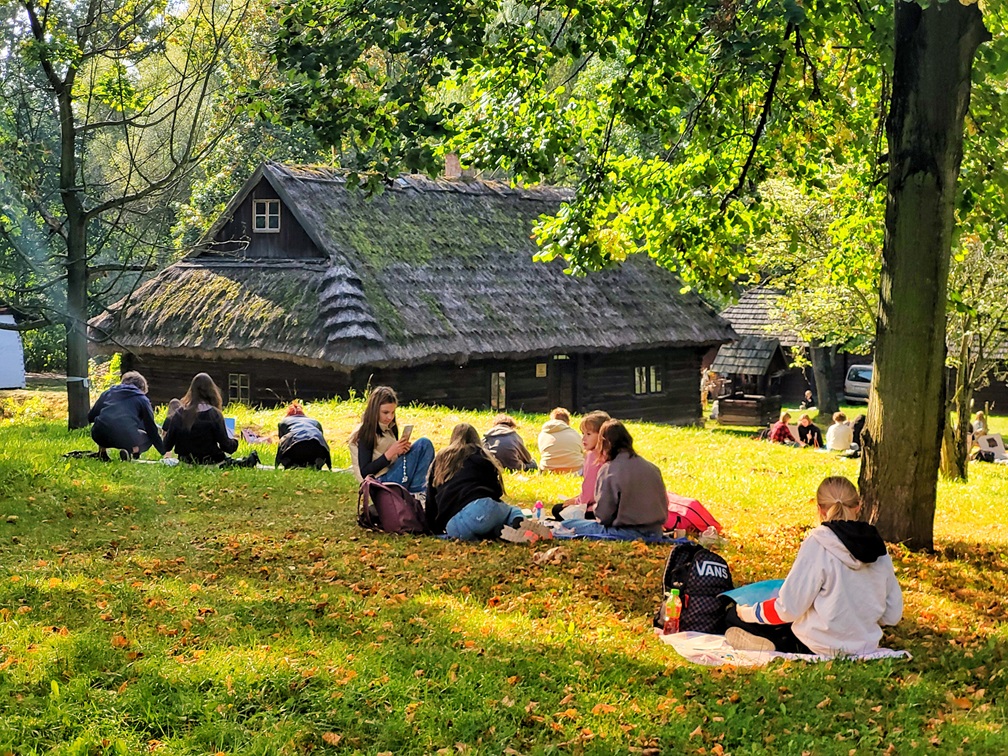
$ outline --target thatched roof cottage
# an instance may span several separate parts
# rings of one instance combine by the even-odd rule
[[[461,407],[543,411],[560,404],[579,411],[602,407],[617,416],[687,424],[699,420],[699,369],[702,352],[735,337],[729,325],[695,295],[680,293],[680,280],[648,259],[631,259],[618,268],[582,277],[564,275],[562,263],[533,263],[532,223],[541,214],[554,212],[567,195],[559,189],[518,189],[492,182],[403,177],[374,198],[348,188],[342,175],[330,169],[267,163],[259,168],[192,252],[90,323],[97,351],[124,352],[124,367],[144,371],[156,402],[181,394],[194,372],[209,371],[232,399],[259,404],[342,395],[381,383],[393,384],[402,399]]]

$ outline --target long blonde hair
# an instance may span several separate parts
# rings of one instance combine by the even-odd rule
[[[479,454],[490,460],[496,469],[499,482],[503,492],[503,480],[500,466],[496,459],[483,448],[479,434],[471,424],[461,423],[456,425],[452,432],[449,445],[437,454],[433,464],[432,481],[434,486],[440,486],[457,474],[462,467],[466,459],[474,454]]]
[[[831,476],[824,479],[817,489],[816,499],[823,523],[835,521],[853,521],[859,518],[860,497],[857,489],[851,481],[841,476]]]

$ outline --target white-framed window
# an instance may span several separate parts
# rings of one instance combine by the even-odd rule
[[[246,404],[250,404],[250,382],[248,374],[240,373],[229,373],[228,384],[228,398],[229,402],[237,402]]]
[[[506,373],[504,371],[491,373],[490,398],[490,404],[491,408],[499,411],[506,409]]]
[[[269,199],[265,200],[255,199],[253,202],[253,231],[257,233],[278,233],[280,230],[280,201],[276,199]]]
[[[650,366],[639,366],[635,367],[634,381],[634,393],[638,395],[662,393],[662,385],[661,370],[659,366],[652,365]]]

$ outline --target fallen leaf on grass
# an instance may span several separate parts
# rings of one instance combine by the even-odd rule
[[[615,706],[603,703],[600,703],[595,705],[591,711],[592,714],[596,716],[603,714],[613,713],[616,709]]]
[[[340,742],[342,740],[342,736],[340,734],[333,732],[327,732],[322,735],[323,742],[329,745],[333,746],[337,746]]]
[[[129,639],[124,636],[120,634],[112,637],[111,641],[111,645],[116,648],[123,649],[129,647],[130,643]]]

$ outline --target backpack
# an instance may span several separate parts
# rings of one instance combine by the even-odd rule
[[[421,534],[427,532],[425,515],[422,505],[405,487],[396,483],[384,483],[371,476],[367,476],[360,485],[358,500],[358,524],[365,528],[399,534],[406,533]]]
[[[726,610],[730,600],[719,594],[735,588],[725,559],[694,542],[684,542],[674,546],[667,560],[663,580],[663,601],[670,590],[678,588],[682,604],[682,610],[679,621],[679,630],[716,634],[723,634],[726,629]],[[658,627],[658,619],[662,614],[660,608],[655,618],[655,626]]]
[[[667,530],[683,529],[691,532],[702,533],[709,527],[713,527],[717,533],[721,534],[722,526],[699,501],[672,493],[667,491],[668,515],[664,527]]]

